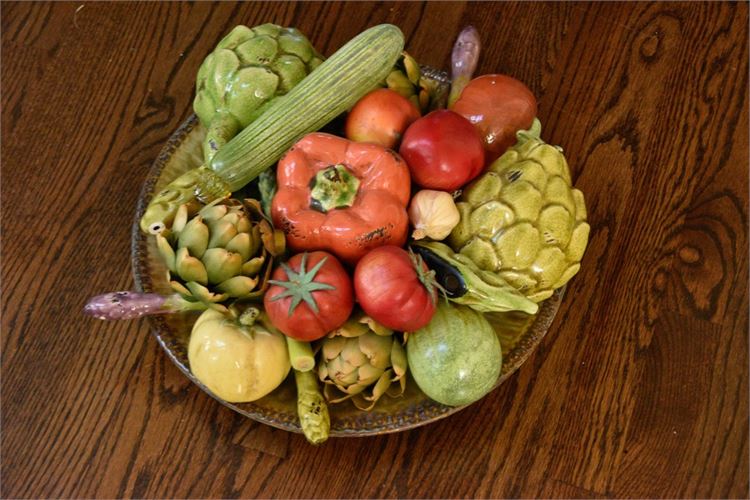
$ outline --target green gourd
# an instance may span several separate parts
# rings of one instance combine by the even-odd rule
[[[427,396],[440,403],[451,406],[462,406],[478,400],[488,393],[495,385],[500,374],[502,363],[502,353],[499,340],[494,330],[483,314],[464,306],[455,306],[441,300],[431,321],[427,326],[408,335],[407,346],[407,358],[409,370],[416,383]]]

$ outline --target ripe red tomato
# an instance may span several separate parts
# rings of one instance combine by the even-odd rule
[[[487,152],[487,163],[491,163],[516,142],[516,132],[530,127],[537,113],[537,102],[532,92],[521,82],[507,75],[492,74],[478,77],[469,82],[451,109],[465,117],[475,125],[481,136]]]
[[[354,288],[357,299],[364,312],[379,323],[394,330],[412,332],[427,325],[434,315],[438,298],[438,291],[433,274],[422,260],[416,256],[397,246],[382,246],[372,250],[359,261],[354,271]]]
[[[457,113],[447,110],[438,110],[430,113],[414,122],[406,131],[399,152],[407,163],[413,180],[419,185],[425,188],[449,191],[458,189],[480,174],[484,166],[484,148],[479,133],[469,121]]]
[[[336,257],[329,253],[320,251],[294,255],[288,262],[277,267],[272,276],[271,285],[264,297],[264,307],[273,325],[286,335],[301,341],[310,341],[318,339],[340,326],[347,320],[353,309],[353,294],[351,281],[348,274]]]
[[[408,126],[420,117],[420,112],[413,103],[393,90],[383,88],[371,92],[358,101],[347,117],[345,132],[347,138],[354,141],[374,143],[389,148],[396,148]]]

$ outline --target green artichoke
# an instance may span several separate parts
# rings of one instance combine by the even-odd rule
[[[450,88],[446,79],[439,76],[437,72],[422,71],[416,60],[405,51],[385,80],[385,86],[410,100],[423,114],[431,110],[445,107]]]
[[[405,388],[407,363],[405,351],[399,339],[392,330],[386,328],[363,314],[353,316],[340,328],[332,332],[322,340],[318,365],[318,376],[324,384],[324,394],[329,403],[337,403],[351,398],[356,407],[366,411],[372,409],[380,397],[386,393],[394,397],[402,394]],[[392,387],[394,382],[398,382],[398,386]]]
[[[569,169],[561,149],[547,144],[538,137],[542,126],[536,118],[531,130],[517,132],[518,142],[492,164],[487,172],[469,185],[463,192],[457,206],[462,218],[452,232],[447,241],[454,250],[468,257],[482,269],[497,272],[502,278],[535,302],[539,302],[551,296],[554,290],[562,286],[577,273],[587,244],[590,229],[586,221],[586,209],[583,194],[572,186]]]
[[[324,60],[303,34],[295,28],[286,28],[273,24],[264,24],[251,29],[242,25],[236,26],[225,38],[220,41],[213,52],[206,57],[197,74],[194,111],[208,131],[204,144],[204,158],[207,163],[221,147],[259,115],[270,101],[285,94]]]
[[[247,199],[244,206],[239,200],[231,199],[219,204],[208,205],[190,217],[188,205],[181,205],[170,229],[155,236],[159,253],[168,268],[171,288],[189,301],[200,301],[210,308],[225,311],[222,302],[234,299],[247,299],[260,297],[265,289],[272,266],[272,258],[283,252],[284,244],[283,235],[273,229],[269,222],[260,215],[260,207],[257,201]]]

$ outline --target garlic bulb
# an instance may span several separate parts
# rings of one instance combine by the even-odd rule
[[[421,190],[415,194],[411,201],[408,211],[410,220],[415,229],[412,235],[413,239],[418,240],[427,237],[433,240],[442,240],[447,237],[459,222],[460,215],[452,196],[448,192],[431,190]]]

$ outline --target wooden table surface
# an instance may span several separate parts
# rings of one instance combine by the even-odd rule
[[[2,2],[2,497],[748,497],[748,3],[22,3]],[[129,248],[131,224],[141,184],[166,139],[191,112],[194,76],[203,58],[231,26],[269,22],[298,26],[326,56],[367,26],[395,22],[405,33],[408,50],[424,64],[446,68],[455,34],[468,23],[479,28],[484,46],[479,73],[506,72],[526,82],[538,98],[545,139],[564,147],[578,188],[585,192],[592,232],[581,271],[571,282],[555,323],[536,352],[504,386],[455,416],[411,432],[361,439],[333,439],[317,449],[300,437],[243,419],[191,385],[159,348],[145,320],[109,323],[83,317],[81,307],[91,294],[133,287]]]

